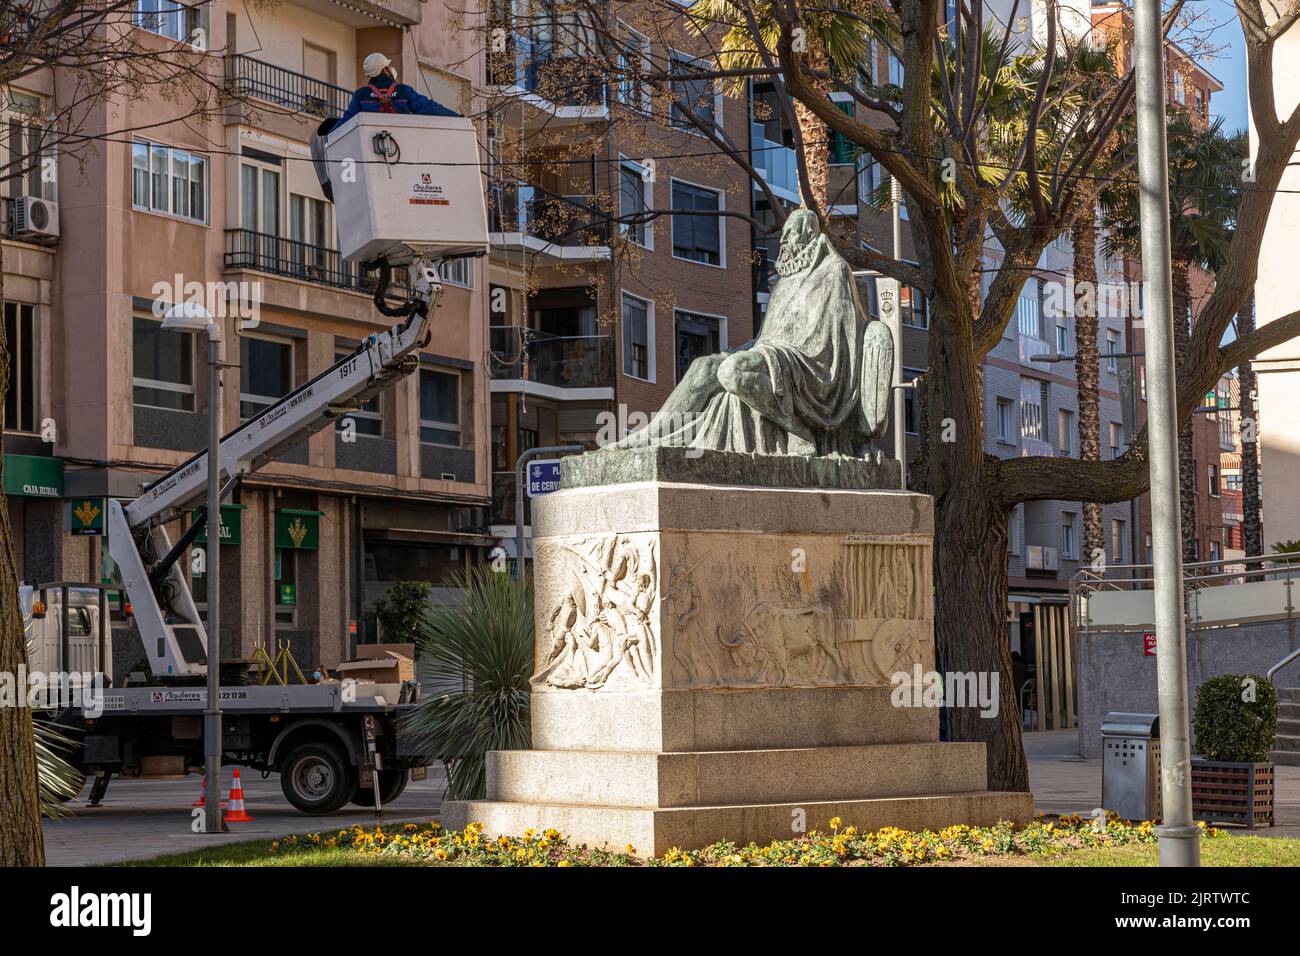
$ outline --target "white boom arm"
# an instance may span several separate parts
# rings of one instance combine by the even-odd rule
[[[110,554],[119,568],[153,674],[183,677],[207,673],[207,634],[163,523],[200,501],[206,490],[209,454],[205,451],[194,456],[155,482],[142,496],[126,504],[109,498],[107,512]],[[442,289],[435,267],[421,261],[412,267],[417,308],[405,321],[384,332],[372,334],[354,352],[226,435],[218,448],[223,483],[256,470],[287,444],[298,442],[384,390],[416,368],[419,360],[413,353],[428,342],[431,317]],[[207,517],[208,542],[219,539],[219,521]]]

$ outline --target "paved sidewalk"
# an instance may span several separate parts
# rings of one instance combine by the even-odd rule
[[[243,776],[246,799],[254,824],[232,824],[232,833],[210,836],[191,833],[191,803],[198,797],[199,777],[176,781],[113,780],[102,807],[92,809],[85,806],[85,794],[71,804],[76,816],[45,823],[46,855],[50,865],[89,865],[152,857],[244,840],[342,828],[357,823],[374,824],[373,812],[350,806],[329,817],[307,817],[294,810],[283,797],[275,774],[264,780],[256,772]],[[1075,732],[1028,732],[1025,742],[1036,809],[1048,813],[1078,812],[1087,815],[1101,803],[1101,760],[1078,757]],[[427,781],[411,785],[385,815],[385,822],[426,821],[436,817],[446,783],[440,767],[431,767]],[[1228,826],[1225,832],[1300,837],[1300,767],[1277,767],[1277,827],[1252,831]]]
[[[1025,733],[1025,746],[1029,764],[1030,786],[1035,796],[1036,810],[1054,814],[1076,812],[1086,815],[1101,804],[1101,759],[1082,759],[1077,752],[1077,731],[1047,731]],[[1227,825],[1221,829],[1228,833],[1300,838],[1300,767],[1278,766],[1275,770],[1275,827],[1252,830]]]
[[[311,817],[299,813],[284,799],[277,774],[263,780],[258,772],[241,773],[246,803],[254,823],[230,824],[230,833],[209,835],[192,833],[192,804],[199,796],[200,778],[194,774],[182,780],[134,780],[113,778],[101,807],[91,808],[86,805],[89,787],[69,805],[75,815],[44,823],[46,862],[52,866],[91,865],[148,858],[246,840],[276,837],[293,833],[336,830],[358,823],[371,826],[375,821],[374,811],[349,805],[335,815]],[[384,813],[384,823],[434,820],[446,785],[441,766],[430,767],[428,780],[409,784],[404,794]],[[229,774],[222,789],[228,792]]]

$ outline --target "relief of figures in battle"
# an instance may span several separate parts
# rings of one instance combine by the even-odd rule
[[[533,684],[565,689],[597,689],[607,686],[651,687],[655,679],[656,638],[652,615],[660,578],[654,541],[638,542],[620,535],[586,542],[568,542],[557,545],[565,557],[564,583],[557,605],[539,620],[546,652],[540,656],[540,670],[532,679]]]

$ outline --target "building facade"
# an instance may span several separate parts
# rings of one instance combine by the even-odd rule
[[[17,414],[5,429],[5,455],[40,452],[62,475],[57,497],[40,494],[11,499],[24,581],[115,580],[104,537],[69,534],[74,503],[134,498],[158,476],[207,446],[207,362],[188,336],[160,330],[166,307],[198,290],[213,311],[225,306],[224,432],[322,372],[371,333],[391,325],[370,302],[375,280],[339,258],[333,214],[310,164],[308,138],[323,118],[340,115],[360,78],[360,60],[375,50],[390,56],[402,79],[469,115],[482,82],[479,35],[459,28],[442,2],[294,2],[253,8],[220,0],[192,7],[139,0],[132,38],[166,55],[198,52],[222,98],[212,115],[189,115],[172,91],[112,96],[86,122],[97,149],[57,155],[58,244],[16,239],[5,247],[7,317],[13,313],[21,365],[14,381],[34,394],[10,404]],[[405,578],[433,581],[439,599],[454,600],[455,575],[488,553],[489,482],[486,262],[460,261],[446,270],[447,290],[416,372],[344,419],[285,452],[237,485],[222,515],[222,653],[237,659],[287,643],[302,666],[336,664],[359,642],[378,638],[370,608],[392,583]],[[29,90],[49,110],[71,94],[58,70]],[[200,554],[190,560],[195,598],[204,609],[209,596]],[[58,437],[42,443],[40,422],[49,420]],[[8,181],[8,203],[27,185]]]

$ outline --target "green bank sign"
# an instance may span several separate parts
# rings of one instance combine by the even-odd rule
[[[3,487],[5,495],[50,498],[62,498],[64,471],[62,459],[47,457],[7,454],[3,458]]]
[[[241,540],[241,514],[245,506],[241,504],[222,504],[220,508],[220,540],[223,545],[239,545]],[[195,537],[195,544],[205,544],[207,540],[207,532],[206,528]],[[199,509],[195,509],[191,514],[192,520],[199,514]]]

